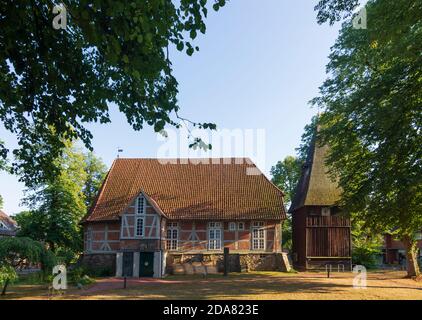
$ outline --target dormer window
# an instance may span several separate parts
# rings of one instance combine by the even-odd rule
[[[9,229],[4,223],[0,221],[0,229],[3,230],[8,230]]]

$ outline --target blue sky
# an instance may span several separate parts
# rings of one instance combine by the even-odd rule
[[[303,0],[232,0],[218,12],[211,11],[207,20],[207,34],[199,35],[195,42],[201,49],[191,57],[172,50],[170,56],[179,85],[179,102],[182,116],[197,121],[214,122],[222,129],[248,129],[265,129],[265,163],[260,165],[260,169],[269,176],[270,167],[283,157],[295,154],[295,149],[299,144],[303,128],[317,111],[308,105],[308,101],[318,94],[318,88],[326,78],[325,71],[329,52],[338,34],[339,24],[332,26],[317,24],[313,7],[317,1]],[[125,117],[112,106],[112,123],[107,125],[88,125],[94,135],[93,144],[96,153],[109,167],[116,156],[118,147],[124,148],[123,157],[156,157],[158,148],[163,145],[150,127],[140,132],[134,132],[126,122]],[[23,210],[19,205],[24,186],[18,182],[16,177],[0,172],[0,192],[5,202],[4,209],[9,215]],[[0,125],[0,139],[4,140],[9,148],[15,147],[15,138]],[[241,156],[233,153],[232,156]]]

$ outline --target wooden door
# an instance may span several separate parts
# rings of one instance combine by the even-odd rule
[[[134,256],[133,252],[124,252],[123,255],[123,274],[122,272],[123,277],[132,277],[133,275],[133,268]]]
[[[141,252],[140,255],[139,273],[139,277],[153,277],[154,273],[154,253],[152,252]]]

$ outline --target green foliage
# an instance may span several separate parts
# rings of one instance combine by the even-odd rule
[[[52,277],[51,279],[50,274],[49,274],[44,271],[45,272],[42,271],[38,272],[33,272],[28,274],[22,275],[20,275],[18,280],[15,282],[21,285],[37,285],[51,283]]]
[[[93,152],[88,152],[85,156],[85,171],[87,175],[83,188],[83,192],[85,197],[85,204],[87,208],[90,208],[94,201],[96,197],[107,172],[107,168],[100,158],[96,157]]]
[[[76,267],[69,272],[69,281],[75,285],[87,285],[91,284],[95,282],[95,280],[88,275],[88,272],[86,268],[80,267]]]
[[[282,247],[283,249],[292,250],[292,218],[290,214],[287,214],[287,219],[283,222],[282,229]]]
[[[316,6],[315,5],[315,10],[318,11],[317,18],[318,23],[324,23],[328,21],[331,26],[334,22],[339,21],[345,18],[350,17],[354,9],[358,7],[361,1],[357,0],[320,0]]]
[[[3,141],[1,139],[0,142],[0,171],[3,170],[7,169],[6,168],[7,161],[6,160],[8,150],[6,149]]]
[[[2,209],[4,204],[4,201],[2,196],[0,194],[0,209]]]
[[[422,226],[422,177],[420,169],[422,154],[422,115],[420,108],[422,99],[421,80],[422,61],[420,55],[422,44],[422,2],[417,0],[372,0],[367,3],[368,30],[354,30],[350,22],[345,23],[330,55],[330,61],[327,67],[329,76],[320,89],[321,95],[312,101],[326,110],[321,117],[321,140],[331,146],[328,162],[333,171],[340,179],[340,184],[343,189],[342,206],[358,217],[374,232],[382,232],[396,228],[401,240],[405,241],[409,254],[414,255],[415,241],[413,236]],[[410,266],[409,275],[414,275],[418,267]]]
[[[85,198],[83,192],[84,184],[87,178],[87,174],[84,169],[85,167],[84,155],[68,143],[66,148],[62,157],[55,160],[56,164],[60,169],[60,173],[53,179],[46,183],[40,184],[30,189],[26,190],[27,197],[23,200],[32,210],[16,215],[16,220],[20,226],[19,235],[27,236],[40,241],[45,241],[54,252],[59,247],[70,248],[75,251],[80,250],[82,243],[79,222],[86,212]]]
[[[106,277],[115,276],[111,267],[101,267],[99,268],[92,269],[92,268],[87,269],[87,275],[89,275],[91,277]]]
[[[284,198],[286,205],[291,203],[294,195],[295,189],[300,177],[301,172],[301,168],[302,162],[298,158],[291,156],[287,156],[283,161],[279,161],[276,165],[271,168],[270,172],[272,176],[272,182],[278,187],[286,194]]]
[[[177,102],[178,84],[173,74],[168,48],[172,45],[189,55],[200,49],[191,43],[199,33],[206,33],[205,20],[208,14],[207,0],[184,0],[174,3],[170,0],[138,0],[127,3],[122,1],[76,0],[63,1],[67,11],[67,29],[56,30],[51,27],[54,16],[52,12],[54,2],[43,0],[24,0],[4,3],[1,7],[0,51],[0,119],[7,130],[16,134],[19,147],[12,151],[17,160],[12,163],[12,171],[21,174],[21,178],[29,187],[54,178],[60,170],[55,161],[61,154],[67,140],[81,139],[87,147],[91,148],[92,135],[85,125],[95,122],[110,123],[109,104],[115,103],[125,115],[129,124],[136,130],[140,130],[146,125],[153,126],[156,132],[160,132],[167,125],[180,126],[177,122],[179,107]],[[226,4],[225,0],[214,1],[213,10],[218,10]],[[4,160],[8,150],[0,143],[0,155]]]
[[[382,236],[375,234],[369,229],[364,227],[365,223],[364,222],[353,219],[352,228],[352,244],[353,242],[352,259],[354,264],[364,265],[367,268],[376,268],[378,259],[382,253],[381,250],[383,242]]]
[[[0,265],[0,287],[4,287],[7,283],[8,284],[15,282],[18,278],[18,276],[15,270],[12,266],[8,265]]]
[[[302,163],[298,158],[291,156],[287,156],[283,161],[279,161],[276,165],[271,168],[272,182],[278,187],[285,193],[285,197],[284,197],[286,209],[287,210],[294,196],[295,189],[300,177]],[[287,215],[287,218],[284,222],[282,228],[282,245],[284,249],[290,250],[292,246],[292,226],[291,215]]]
[[[317,123],[319,118],[318,114],[317,116],[312,117],[311,121],[309,124],[305,125],[304,132],[301,138],[301,142],[299,146],[296,150],[299,159],[302,164],[306,161],[309,150],[309,149],[317,131]]]
[[[97,193],[105,174],[106,168],[102,161],[90,152],[85,154],[69,143],[64,152],[64,156],[56,161],[62,172],[51,182],[39,185],[32,189],[26,190],[27,196],[24,200],[33,210],[19,213],[16,218],[20,227],[19,235],[28,236],[41,241],[46,241],[55,250],[57,245],[59,250],[58,255],[64,257],[66,261],[74,259],[74,255],[65,248],[80,249],[80,228],[78,224],[87,211],[87,203],[91,203]]]
[[[105,176],[106,168],[102,161],[92,153],[84,153],[71,143],[67,143],[62,157],[55,160],[61,172],[52,180],[47,183],[43,183],[26,191],[27,197],[23,200],[32,210],[19,213],[15,218],[20,227],[18,235],[30,237],[37,240],[46,242],[55,253],[60,262],[67,265],[76,261],[82,249],[82,231],[79,222],[86,213],[88,204],[92,203]]]
[[[42,244],[29,238],[23,237],[5,237],[0,239],[0,265],[9,265],[15,267],[21,267],[28,263],[38,263],[42,262],[43,253],[44,249]]]
[[[21,237],[6,237],[4,238],[0,238],[0,283],[3,287],[3,291],[2,294],[5,294],[8,284],[9,284],[17,279],[16,269],[21,268],[30,264],[36,264],[40,263],[42,267],[44,275],[51,270],[55,262],[54,255],[48,250],[46,250],[42,244],[29,238]]]
[[[76,263],[79,257],[79,251],[76,251],[71,248],[63,247],[58,247],[56,251],[57,261],[60,264],[66,265],[67,266]]]

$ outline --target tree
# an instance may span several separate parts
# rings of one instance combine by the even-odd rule
[[[4,204],[4,201],[2,196],[0,194],[0,209],[2,209]]]
[[[84,184],[83,191],[85,199],[85,204],[87,208],[90,208],[94,201],[98,193],[102,183],[105,177],[107,172],[107,168],[100,158],[96,157],[93,152],[87,152],[84,157],[85,167],[85,171],[87,175],[86,180]]]
[[[315,139],[317,130],[317,126],[319,117],[319,115],[315,115],[317,116],[313,116],[310,123],[305,125],[304,130],[304,132],[301,137],[301,142],[298,148],[296,148],[297,156],[302,164],[306,161],[309,151],[309,149],[312,143],[313,139]]]
[[[328,21],[331,26],[334,22],[339,21],[351,16],[352,12],[358,7],[361,1],[357,0],[320,0],[316,6],[315,5],[315,10],[318,11],[317,18],[318,23],[322,24]]]
[[[182,119],[178,114],[180,108],[177,102],[178,84],[172,73],[172,65],[168,52],[171,45],[191,56],[198,49],[192,42],[198,34],[206,31],[205,19],[208,13],[207,0],[187,0],[177,1],[177,5],[170,0],[135,0],[131,1],[65,0],[60,10],[61,19],[53,10],[54,2],[45,0],[24,0],[4,2],[0,10],[0,118],[5,128],[16,135],[19,147],[12,151],[17,160],[12,163],[12,172],[21,174],[20,179],[30,186],[52,178],[60,171],[54,160],[61,155],[64,145],[63,141],[80,139],[90,149],[92,135],[85,125],[93,122],[110,123],[109,105],[114,102],[126,116],[128,123],[136,130],[142,129],[146,124],[154,127],[158,133],[167,125],[180,126],[175,120]],[[226,4],[226,0],[215,0],[212,7],[217,11]],[[194,124],[206,129],[215,129],[214,123]],[[0,144],[0,156],[6,157],[7,149]],[[60,22],[58,31],[52,27],[53,20]],[[43,143],[45,148],[38,148]]]
[[[377,259],[381,254],[381,249],[383,241],[381,234],[375,234],[372,230],[365,226],[365,222],[357,219],[352,219],[352,242],[353,246],[352,255],[352,259],[354,264],[363,265],[367,268],[371,268],[377,266]]]
[[[372,0],[366,5],[367,10],[368,30],[354,30],[350,22],[345,23],[332,50],[327,68],[329,76],[320,89],[320,96],[314,99],[312,103],[326,109],[320,119],[321,127],[320,135],[323,143],[328,143],[331,148],[327,161],[333,174],[337,175],[343,191],[341,203],[350,213],[357,216],[374,232],[382,232],[394,230],[407,247],[408,276],[419,276],[415,235],[422,227],[422,176],[420,171],[422,155],[422,115],[420,108],[422,99],[421,80],[422,61],[420,55],[422,44],[422,2],[415,0]]]
[[[286,209],[287,211],[294,196],[295,189],[297,184],[300,177],[301,169],[302,162],[298,158],[291,156],[287,156],[283,161],[279,161],[276,165],[271,168],[272,182],[278,187],[285,193],[285,197],[284,197]],[[291,249],[292,243],[292,226],[291,215],[287,213],[287,218],[284,222],[282,226],[282,233],[283,235],[282,240],[283,248]]]
[[[285,193],[284,201],[287,206],[290,204],[294,196],[295,189],[299,180],[301,172],[301,167],[302,163],[299,158],[292,156],[287,156],[283,161],[279,161],[276,165],[271,168],[270,172],[272,176],[272,182],[278,187]]]
[[[85,168],[85,161],[84,154],[76,149],[71,143],[68,142],[63,157],[56,159],[56,165],[61,169],[59,174],[52,180],[37,186],[26,191],[27,195],[24,201],[32,210],[16,215],[16,220],[20,226],[19,235],[30,237],[37,240],[46,242],[51,250],[56,252],[58,248],[67,248],[77,251],[81,249],[82,243],[81,233],[79,223],[81,219],[86,213],[85,197],[83,191],[87,175]]]
[[[3,287],[1,295],[6,295],[7,286],[12,282],[18,278],[16,271],[16,269],[21,268],[30,264],[36,264],[40,263],[45,274],[55,263],[54,255],[50,251],[46,250],[41,243],[25,237],[7,237],[3,238],[0,238],[0,285]]]
[[[61,170],[59,175],[47,183],[43,183],[26,191],[27,195],[24,201],[32,210],[18,213],[15,218],[20,227],[18,235],[30,237],[44,242],[61,258],[67,263],[73,261],[81,251],[82,245],[82,235],[79,223],[96,196],[104,178],[106,170],[105,164],[91,152],[83,152],[72,143],[67,142],[63,157],[56,159],[57,165]]]

